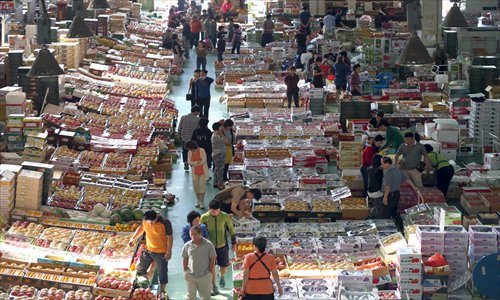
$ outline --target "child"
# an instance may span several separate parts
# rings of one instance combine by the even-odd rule
[[[237,54],[240,54],[240,50],[242,39],[242,31],[239,24],[234,24],[234,32],[232,42],[232,48],[231,52],[233,55],[236,51]]]
[[[217,55],[218,61],[223,61],[223,54],[225,51],[226,46],[226,42],[224,30],[224,26],[219,26],[218,29],[217,40],[218,38],[217,45]]]

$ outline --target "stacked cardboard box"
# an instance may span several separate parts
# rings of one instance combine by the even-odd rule
[[[36,171],[44,173],[43,174],[43,189],[42,198],[43,204],[46,204],[53,176],[53,173],[54,165],[35,162],[24,161],[22,164],[23,169]]]
[[[26,109],[26,94],[21,91],[14,91],[10,92],[5,95],[6,107],[6,115],[13,114],[24,114]]]
[[[352,142],[341,141],[339,144],[339,150],[338,165],[340,169],[349,168],[360,168],[361,164],[363,148],[362,142]]]
[[[492,253],[496,253],[498,249],[498,245],[497,234],[493,227],[489,226],[475,225],[470,225],[469,228],[469,244],[468,253],[471,266],[472,267],[483,257],[487,255]]]
[[[100,36],[105,36],[105,37],[109,35],[110,20],[110,16],[108,15],[100,15],[98,16],[97,29],[97,34]]]
[[[12,92],[22,92],[22,89],[19,87],[8,86],[0,89],[0,121],[6,122],[7,118],[7,103],[6,98],[7,94],[8,94]]]
[[[8,151],[16,151],[24,149],[23,135],[23,131],[24,127],[23,120],[25,116],[24,114],[12,114],[8,115],[6,132],[8,145]]]
[[[477,102],[473,101],[470,114],[469,127],[469,136],[474,137],[480,137],[482,133],[483,141],[484,146],[492,146],[493,142],[493,138],[488,134],[491,133],[499,137],[500,133],[500,119],[498,115],[500,111],[500,99],[488,99],[483,102]]]
[[[467,270],[467,261],[465,257],[467,253],[468,245],[468,238],[469,234],[462,225],[453,225],[444,227],[445,239],[444,255],[447,260],[450,267],[451,274],[450,275],[452,281],[457,278],[464,274]]]
[[[15,173],[5,169],[0,169],[0,215],[8,219],[9,212],[14,208],[15,195],[16,175]]]
[[[398,286],[402,296],[406,299],[415,300],[421,300],[422,294],[422,256],[415,248],[403,247],[396,250],[397,260],[397,274]]]
[[[419,225],[416,232],[417,242],[417,248],[422,255],[426,255],[430,256],[436,253],[443,253],[445,246],[445,233],[440,230],[439,226],[435,225]]]
[[[116,13],[111,15],[110,26],[110,32],[113,33],[121,33],[125,32],[125,25],[126,15],[121,13]]]
[[[59,53],[59,61],[57,62],[64,64],[67,69],[74,69],[79,67],[79,65],[83,58],[83,54],[81,52],[80,47],[80,43],[76,42],[64,42],[58,43]]]
[[[34,171],[27,170],[23,170],[19,175],[17,180],[16,197],[16,201],[15,206],[17,209],[28,210],[38,210],[42,203],[43,179],[43,173]]]

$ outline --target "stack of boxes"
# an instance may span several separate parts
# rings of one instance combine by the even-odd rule
[[[116,13],[111,15],[110,24],[110,32],[113,33],[121,33],[125,32],[125,25],[126,15],[121,13]]]
[[[437,253],[444,253],[445,245],[445,233],[440,230],[439,226],[435,225],[419,225],[416,232],[417,242],[417,248],[423,256],[431,256]]]
[[[18,74],[17,71],[19,67],[23,66],[23,58],[24,50],[10,50],[7,57],[8,59],[8,71],[7,75],[8,83],[9,85],[13,85],[17,83]]]
[[[6,219],[8,219],[10,211],[14,208],[15,195],[16,175],[14,172],[7,170],[0,169],[0,216],[2,216]]]
[[[397,260],[397,279],[399,288],[402,298],[413,300],[421,300],[423,287],[422,286],[422,255],[416,249],[408,247],[403,247],[396,250]]]
[[[24,161],[21,165],[23,169],[41,172],[43,173],[43,185],[42,200],[43,204],[46,204],[48,197],[49,192],[52,181],[54,171],[54,165],[35,162]]]
[[[457,156],[458,149],[459,135],[459,126],[457,121],[452,119],[435,119],[436,127],[432,131],[432,139],[436,141],[441,143],[442,147],[440,153],[444,156],[449,160],[456,160]]]
[[[15,205],[16,209],[27,210],[38,210],[42,203],[43,181],[44,177],[43,173],[34,171],[26,170],[22,170],[19,175],[17,181],[16,196],[16,200]]]
[[[111,16],[102,14],[98,16],[97,28],[97,32],[98,36],[102,36],[107,37],[109,34],[110,21],[110,17]]]
[[[23,131],[24,127],[23,120],[25,116],[24,114],[9,114],[7,120],[7,126],[6,130],[7,140],[7,146],[9,151],[18,151],[23,150],[24,146],[23,137]]]
[[[22,92],[22,89],[19,87],[8,86],[0,89],[0,121],[5,122],[7,119],[8,114],[7,111],[7,99],[6,99],[8,94],[14,92]],[[12,111],[13,107],[9,107],[9,111]]]
[[[21,88],[17,87],[16,89],[11,91],[5,95],[6,108],[6,115],[13,114],[24,114],[26,109],[26,94],[22,92]]]
[[[31,133],[42,133],[43,131],[43,121],[42,117],[25,117],[23,120],[23,134],[25,138]]]
[[[423,300],[447,300],[448,296],[448,292],[449,270],[449,266],[435,267],[430,267],[424,266],[424,272],[422,281],[423,291]]]
[[[341,141],[339,144],[339,149],[337,163],[339,168],[343,170],[353,168],[359,168],[360,165],[361,167],[362,159],[363,146],[362,142]]]
[[[25,147],[23,153],[23,157],[22,155],[24,161],[43,162],[45,159],[47,151],[46,143],[47,137],[47,133],[41,133],[33,132],[26,135],[26,140]]]
[[[498,136],[500,135],[500,119],[498,115],[500,111],[500,99],[488,99],[483,102],[478,102],[472,101],[472,105],[470,114],[469,127],[469,136],[474,137],[481,137],[482,133],[483,143],[484,146],[493,146],[493,139],[488,133]]]
[[[314,16],[320,16],[324,15],[325,10],[326,6],[325,0],[310,0],[309,3],[309,10],[311,15]]]
[[[53,47],[57,47],[56,50],[57,55],[55,56],[59,64],[64,64],[67,69],[73,69],[78,68],[80,63],[83,58],[83,56],[80,50],[80,42],[71,41],[69,42],[64,42],[53,44],[52,43]]]
[[[469,228],[469,243],[468,252],[470,264],[471,268],[483,257],[492,253],[496,253],[498,249],[498,245],[497,234],[494,228],[490,226],[475,225],[471,225]]]
[[[309,103],[308,107],[312,114],[313,115],[321,115],[325,113],[325,105],[324,92],[322,88],[315,88],[310,90],[309,95]]]
[[[467,261],[465,258],[467,254],[468,244],[468,239],[469,235],[462,225],[453,225],[444,227],[445,237],[445,242],[444,255],[447,260],[450,267],[451,274],[450,275],[450,280],[453,281],[464,274],[467,270]]]

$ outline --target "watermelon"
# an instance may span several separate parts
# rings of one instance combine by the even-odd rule
[[[120,215],[121,214],[121,210],[120,209],[116,209],[112,211],[112,215]]]
[[[138,276],[136,280],[136,285],[141,288],[148,288],[150,287],[150,283],[148,279],[147,278],[142,276]]]
[[[134,219],[137,221],[141,221],[143,219],[144,215],[144,213],[140,210],[134,210],[133,213]]]
[[[112,225],[113,226],[122,222],[122,219],[120,215],[119,214],[115,214],[110,217],[110,225]]]
[[[135,220],[134,219],[134,215],[133,212],[129,209],[123,209],[120,214],[121,218],[124,223]]]

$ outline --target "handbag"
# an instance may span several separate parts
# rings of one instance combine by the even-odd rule
[[[187,94],[186,95],[186,100],[189,101],[193,100],[193,95],[189,93]]]

